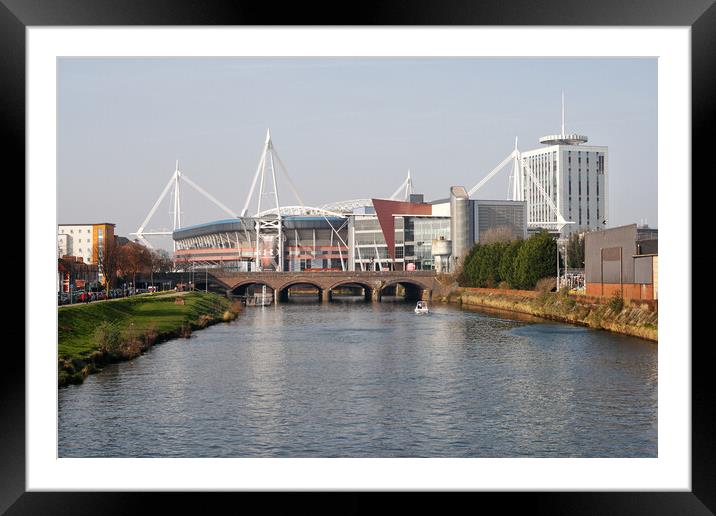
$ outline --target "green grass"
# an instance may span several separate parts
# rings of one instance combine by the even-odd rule
[[[184,305],[175,304],[175,295],[147,295],[86,304],[69,305],[58,307],[58,357],[70,359],[87,359],[97,348],[93,342],[93,335],[98,324],[103,321],[109,321],[124,329],[132,324],[138,331],[153,327],[161,334],[177,331],[186,323],[194,323],[203,315],[220,317],[230,306],[229,300],[216,294],[196,292],[183,295]]]

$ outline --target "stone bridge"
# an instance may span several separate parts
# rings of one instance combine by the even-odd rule
[[[373,301],[379,301],[385,289],[399,285],[403,286],[411,297],[430,300],[434,290],[441,288],[434,271],[388,271],[384,272],[354,271],[252,272],[238,272],[216,271],[208,273],[212,280],[225,288],[228,295],[239,295],[248,285],[265,285],[273,290],[275,303],[286,297],[289,287],[300,285],[309,285],[318,289],[323,301],[329,301],[332,290],[342,287],[357,287],[365,289],[366,297],[370,296]]]

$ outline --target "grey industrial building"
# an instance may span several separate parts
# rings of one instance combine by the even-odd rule
[[[586,233],[585,238],[585,272],[586,294],[596,296],[611,296],[616,292],[626,299],[658,299],[658,234],[656,229],[631,224],[614,228]]]

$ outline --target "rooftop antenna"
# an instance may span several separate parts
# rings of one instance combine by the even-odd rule
[[[541,144],[550,145],[579,145],[587,142],[588,140],[587,136],[574,133],[567,134],[565,126],[565,107],[564,92],[562,89],[561,96],[561,133],[557,135],[550,135],[542,137],[538,140]]]

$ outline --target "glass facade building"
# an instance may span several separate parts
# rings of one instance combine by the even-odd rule
[[[411,263],[415,265],[416,270],[428,270],[434,268],[431,251],[432,240],[442,237],[446,239],[450,238],[450,217],[396,215],[393,217],[394,223],[394,256],[390,255],[385,237],[377,216],[373,215],[355,215],[352,219],[353,224],[351,228],[354,270],[404,270],[405,264]]]

